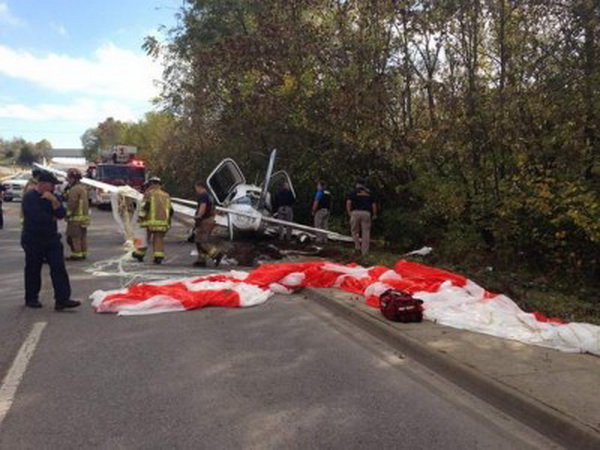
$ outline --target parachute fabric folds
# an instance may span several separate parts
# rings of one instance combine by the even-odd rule
[[[582,323],[565,323],[559,319],[547,318],[543,314],[524,312],[508,297],[491,293],[464,276],[421,264],[402,260],[395,265],[394,270],[381,266],[366,268],[354,264],[344,265],[324,261],[281,264],[264,264],[249,273],[235,271],[198,277],[132,285],[126,289],[106,292],[98,291],[91,295],[96,312],[135,315],[182,311],[212,306],[240,308],[262,304],[275,293],[291,293],[304,287],[323,288],[335,288],[364,296],[368,305],[379,308],[379,296],[388,289],[396,289],[410,293],[424,302],[425,319],[448,326],[570,352],[588,352],[600,356],[600,327]]]

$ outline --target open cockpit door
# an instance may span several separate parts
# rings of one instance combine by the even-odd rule
[[[270,178],[269,185],[269,189],[268,189],[272,196],[282,189],[284,183],[287,183],[294,197],[297,197],[290,177],[288,173],[284,170],[280,170],[273,174]]]
[[[295,199],[297,197],[292,183],[289,175],[286,171],[280,170],[282,171],[278,171],[270,177],[268,185],[268,193],[267,197],[268,201],[266,205],[274,214],[273,208],[277,208],[274,204],[278,192],[282,190],[284,183],[287,183]]]
[[[227,158],[222,161],[211,173],[207,178],[207,184],[211,194],[216,202],[220,205],[223,204],[227,197],[235,187],[241,184],[245,184],[246,180],[241,170],[234,160]]]

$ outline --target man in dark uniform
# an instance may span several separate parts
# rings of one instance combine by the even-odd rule
[[[55,186],[59,181],[51,173],[44,171],[39,174],[36,186],[24,195],[22,202],[23,226],[21,244],[25,252],[25,303],[27,307],[36,308],[43,307],[39,300],[39,294],[41,287],[41,274],[42,266],[45,261],[49,264],[55,297],[55,310],[78,307],[81,303],[70,299],[71,293],[70,281],[65,267],[63,249],[57,227],[57,220],[65,217],[66,213],[65,209],[53,193]]]
[[[0,229],[3,229],[4,224],[3,211],[2,207],[3,205],[4,197],[4,193],[5,189],[3,185],[0,184]]]
[[[363,256],[368,253],[370,245],[370,234],[372,222],[377,216],[377,206],[373,197],[364,180],[358,180],[355,191],[351,193],[346,202],[346,208],[347,212],[350,217],[351,232],[355,245],[355,249],[361,252]]]
[[[293,222],[294,215],[293,208],[295,201],[294,193],[292,192],[288,183],[284,182],[281,189],[276,193],[275,198],[274,206],[276,209],[276,218],[284,221]],[[280,240],[291,240],[292,234],[292,228],[287,226],[280,225],[279,230]]]
[[[312,214],[314,218],[314,227],[319,229],[328,230],[328,225],[330,213],[331,201],[331,194],[327,189],[327,185],[324,180],[320,180],[317,185],[317,190],[312,207]],[[327,242],[327,234],[318,234],[316,240],[317,242],[322,244]]]

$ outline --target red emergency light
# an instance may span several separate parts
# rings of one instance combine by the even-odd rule
[[[145,165],[144,161],[137,159],[132,159],[130,163],[131,166],[136,167],[142,168],[146,166]]]

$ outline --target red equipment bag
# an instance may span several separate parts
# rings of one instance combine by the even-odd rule
[[[380,309],[384,317],[391,321],[408,323],[406,322],[421,322],[423,318],[423,301],[418,299],[413,298],[410,294],[401,291],[390,289],[380,295]]]

